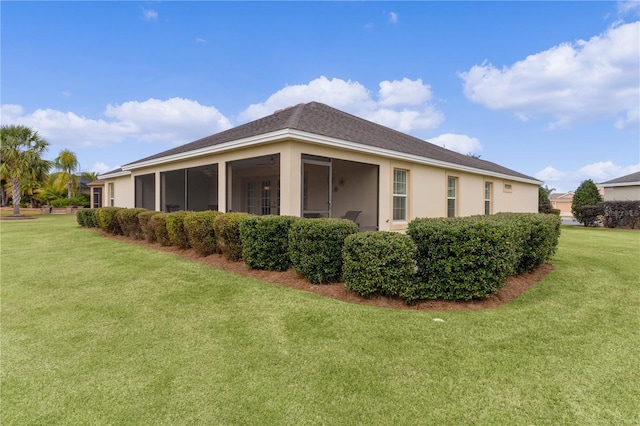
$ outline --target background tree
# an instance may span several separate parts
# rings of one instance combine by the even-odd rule
[[[603,199],[599,192],[595,183],[590,179],[589,179],[582,182],[574,194],[571,208],[574,218],[579,222],[587,226],[582,214],[582,208],[585,206],[594,206],[603,201]]]
[[[19,217],[22,188],[22,183],[26,181],[39,181],[44,180],[51,166],[50,162],[42,158],[48,147],[48,142],[39,136],[38,132],[28,127],[20,125],[3,125],[0,129],[0,176],[10,182],[13,201],[13,214]]]
[[[74,174],[79,168],[79,163],[75,154],[71,151],[67,149],[63,149],[55,160],[55,167],[62,172],[59,176],[59,178],[66,182],[67,188],[67,197],[72,199],[74,187],[78,185],[78,177]]]
[[[98,172],[93,171],[89,172],[87,171],[83,171],[85,172],[81,172],[81,177],[82,177],[90,181],[94,181],[98,179]]]
[[[550,189],[547,185],[543,186],[539,186],[539,213],[552,213],[552,207],[550,197],[551,192],[555,190],[555,188]]]

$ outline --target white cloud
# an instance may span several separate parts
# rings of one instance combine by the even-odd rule
[[[638,123],[638,101],[639,91],[638,70],[640,66],[640,22],[618,24],[587,41],[579,40],[573,43],[565,43],[535,54],[502,69],[486,63],[474,66],[469,71],[458,74],[464,80],[464,92],[468,99],[492,109],[509,110],[522,119],[542,117],[552,120],[551,127],[568,126],[574,123],[603,118],[617,118],[616,127],[623,128]]]
[[[478,152],[483,150],[483,146],[478,139],[467,135],[459,134],[447,133],[428,139],[429,142],[459,153],[465,154],[477,154]]]
[[[2,105],[2,123],[23,124],[38,130],[51,144],[72,148],[77,147],[103,146],[127,140],[153,142],[163,142],[177,145],[230,128],[232,123],[215,108],[202,105],[195,101],[181,98],[172,98],[165,101],[150,99],[144,102],[132,101],[117,105],[108,105],[105,111],[105,116],[110,119],[96,119],[79,116],[72,112],[65,112],[49,109],[39,109],[30,114],[24,114],[23,108],[18,105]]]
[[[195,41],[197,43],[206,43],[206,40],[202,38],[196,38]]]
[[[421,79],[413,80],[404,78],[400,81],[383,81],[379,83],[379,104],[383,106],[410,105],[420,105],[432,99],[432,95],[430,85],[424,84]]]
[[[158,13],[155,10],[151,9],[144,9],[144,7],[142,11],[143,13],[143,19],[147,21],[156,21],[158,17]]]
[[[575,191],[582,181],[590,179],[597,183],[613,179],[640,171],[640,163],[624,166],[616,164],[611,161],[603,161],[585,165],[575,170],[568,170],[562,171],[557,169],[552,166],[548,166],[534,175],[535,177],[543,181],[550,187],[556,188],[556,192],[564,192]]]
[[[617,5],[618,13],[622,15],[629,14],[640,14],[640,1],[636,0],[625,0],[623,1],[619,1]]]
[[[358,82],[334,78],[330,80],[326,76],[321,76],[307,84],[287,86],[270,96],[265,102],[251,105],[239,115],[242,121],[248,121],[263,117],[288,106],[314,101],[325,103],[333,107],[403,132],[408,132],[433,129],[439,126],[444,119],[444,114],[429,102],[432,97],[430,86],[423,84],[420,79],[414,81],[406,78],[401,81],[384,81],[379,84],[378,100],[374,98],[371,91]]]
[[[119,166],[109,166],[102,162],[97,162],[90,168],[89,172],[96,172],[100,174],[113,170],[117,169]]]
[[[389,15],[389,22],[393,24],[396,24],[398,21],[398,17],[399,17],[397,13],[395,12],[390,12]]]
[[[536,179],[547,182],[550,181],[559,181],[563,179],[567,176],[567,173],[561,171],[551,166],[547,166],[542,170],[536,173],[534,176]]]

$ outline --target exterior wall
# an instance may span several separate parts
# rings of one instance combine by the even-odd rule
[[[629,186],[604,187],[604,201],[619,201],[636,200],[640,200],[640,185],[633,185]]]
[[[105,179],[103,194],[103,206],[105,207],[110,206],[110,190],[109,192],[110,183],[114,183],[114,206],[120,207],[133,208],[135,203],[134,197],[135,187],[134,181],[131,175],[119,176],[118,177]]]
[[[538,185],[501,179],[494,179],[494,206],[493,213],[505,212],[526,213],[538,213]],[[505,185],[511,185],[511,191],[505,189]]]
[[[485,214],[485,182],[492,182],[491,213],[506,212],[538,212],[538,185],[506,180],[494,177],[402,161],[371,154],[349,151],[324,145],[289,140],[223,152],[218,154],[137,169],[129,176],[105,179],[104,206],[109,205],[109,182],[116,183],[115,206],[134,207],[134,176],[154,173],[156,177],[156,209],[160,211],[160,172],[214,164],[218,164],[218,207],[219,211],[242,210],[241,200],[233,200],[234,205],[228,205],[227,191],[232,189],[234,194],[240,194],[241,179],[250,175],[251,170],[237,170],[228,173],[227,163],[260,156],[279,155],[280,191],[280,215],[300,216],[302,209],[302,154],[333,159],[332,206],[332,217],[340,217],[350,210],[362,210],[358,221],[363,229],[374,229],[404,231],[410,221],[417,217],[445,217],[447,213],[447,177],[452,176],[458,179],[456,199],[456,216],[465,216]],[[393,183],[394,169],[407,170],[407,220],[393,222]]]

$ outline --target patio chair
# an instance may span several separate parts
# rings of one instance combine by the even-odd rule
[[[358,227],[359,230],[359,223],[356,221],[361,211],[350,210],[352,211],[347,211],[345,215],[340,217],[343,219],[347,219],[353,221]]]

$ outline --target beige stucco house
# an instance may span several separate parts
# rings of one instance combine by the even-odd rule
[[[361,230],[405,230],[409,221],[417,217],[465,216],[501,212],[537,212],[539,180],[494,163],[451,151],[316,102],[290,107],[263,118],[128,164],[100,176],[104,183],[102,206],[140,207],[162,211],[185,210],[199,211],[210,209],[228,212],[233,211],[306,217],[341,217],[350,211],[360,211],[357,220]]]
[[[640,172],[637,172],[598,184],[598,187],[604,190],[604,201],[631,201],[640,200]]]

